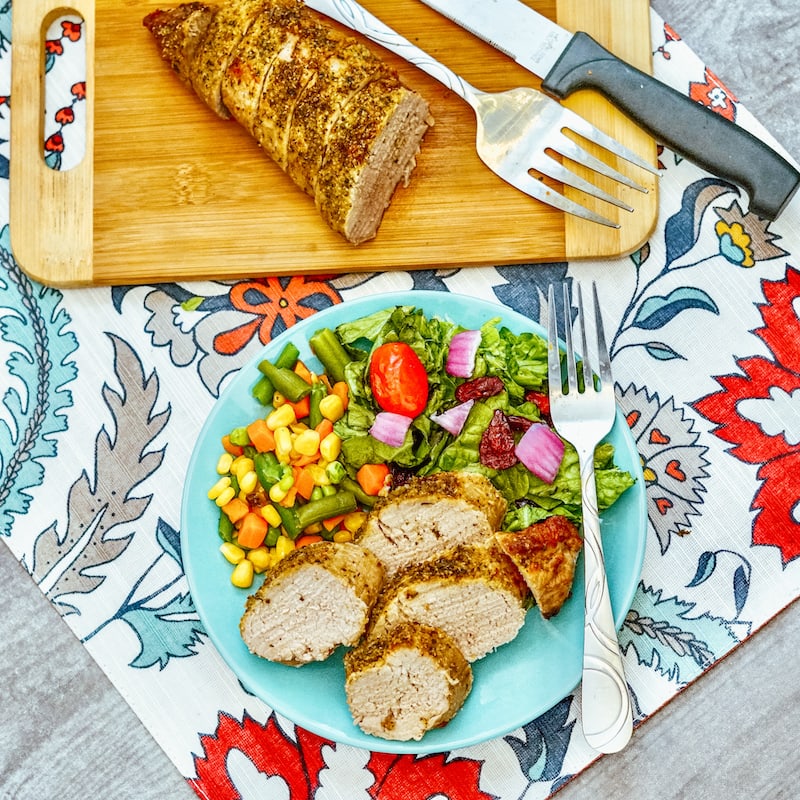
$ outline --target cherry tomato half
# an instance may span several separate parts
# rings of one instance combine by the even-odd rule
[[[415,417],[423,411],[427,405],[429,386],[426,370],[414,350],[405,342],[388,342],[376,348],[372,355],[369,372],[370,385],[377,404],[385,411]]]

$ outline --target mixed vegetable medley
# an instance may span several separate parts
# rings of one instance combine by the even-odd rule
[[[308,343],[324,371],[316,374],[300,359],[297,346],[289,342],[274,362],[262,361],[252,393],[265,407],[265,414],[226,434],[216,467],[217,479],[207,495],[218,507],[222,554],[234,565],[231,578],[235,586],[250,588],[255,574],[268,569],[294,548],[319,540],[350,541],[377,498],[415,475],[465,470],[483,472],[509,501],[504,530],[520,530],[554,513],[579,521],[581,509],[579,464],[576,452],[554,432],[548,418],[547,342],[534,333],[514,334],[493,318],[474,331],[438,317],[428,317],[414,306],[394,306],[336,327],[317,330]],[[615,466],[613,445],[603,442],[595,452],[598,505],[607,509],[634,481],[629,473]]]

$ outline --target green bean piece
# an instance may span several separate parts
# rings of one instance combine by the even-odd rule
[[[255,472],[262,487],[267,491],[272,486],[279,482],[283,475],[283,471],[280,463],[273,452],[255,454],[253,459]]]
[[[259,370],[270,380],[275,390],[292,402],[297,402],[311,392],[311,385],[298,375],[289,367],[278,367],[266,360],[259,363]]]
[[[218,524],[218,533],[221,539],[226,542],[231,542],[233,539],[234,526],[227,514],[221,510],[220,512]]]
[[[333,382],[345,381],[345,368],[351,359],[334,332],[328,328],[323,328],[314,333],[309,340],[309,345],[314,353],[323,365],[327,374]]]

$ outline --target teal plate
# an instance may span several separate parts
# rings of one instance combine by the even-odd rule
[[[182,557],[193,600],[209,637],[243,685],[277,712],[298,725],[325,738],[374,751],[421,754],[448,751],[499,737],[537,718],[573,691],[580,681],[583,634],[583,576],[580,558],[573,594],[556,616],[546,622],[534,607],[517,638],[474,664],[474,686],[461,710],[447,726],[429,732],[419,741],[393,742],[364,734],[353,722],[345,699],[342,648],[326,661],[296,668],[270,662],[250,654],[239,634],[239,622],[248,592],[234,587],[229,581],[230,567],[218,552],[217,508],[206,496],[215,479],[215,466],[221,451],[220,438],[234,427],[250,422],[265,411],[249,394],[262,358],[275,358],[288,340],[293,341],[312,368],[321,369],[308,348],[308,339],[318,328],[335,326],[394,305],[414,305],[429,315],[453,320],[466,327],[477,328],[493,317],[516,333],[531,331],[546,337],[546,332],[530,319],[497,304],[447,292],[417,291],[379,295],[335,305],[297,324],[266,346],[262,353],[236,375],[217,401],[202,429],[192,455],[183,494],[181,522]],[[602,532],[610,592],[617,625],[621,625],[635,595],[644,557],[647,520],[645,487],[639,458],[632,435],[620,412],[608,440],[616,446],[616,463],[635,477],[637,482],[602,516]]]

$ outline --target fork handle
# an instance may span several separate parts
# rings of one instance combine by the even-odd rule
[[[594,448],[579,450],[582,497],[585,585],[584,651],[582,681],[582,704],[581,715],[584,735],[589,745],[599,752],[608,753],[618,752],[626,745],[632,734],[632,708],[618,643],[606,575],[600,530],[594,467]]]
[[[405,38],[383,22],[354,0],[304,0],[305,5],[351,29],[365,36],[373,42],[389,50],[401,58],[420,69],[453,91],[474,108],[480,91],[451,70]]]

